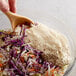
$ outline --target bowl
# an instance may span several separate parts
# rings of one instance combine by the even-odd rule
[[[71,26],[70,28],[68,24],[67,26],[64,22],[63,24],[63,21],[59,20],[61,19],[58,19],[50,14],[51,13],[48,13],[43,10],[42,11],[42,7],[41,9],[39,5],[38,9],[36,6],[36,10],[34,7],[37,5],[35,5],[35,1],[33,1],[34,3],[34,5],[30,8],[29,4],[32,4],[27,2],[29,1],[26,0],[26,3],[22,4],[24,2],[20,1],[22,2],[20,6],[20,2],[16,3],[18,4],[18,7],[17,12],[22,15],[26,16],[30,18],[35,22],[39,22],[48,26],[49,27],[54,29],[62,33],[68,38],[71,51],[72,59],[72,61],[70,62],[72,62],[66,72],[64,76],[68,76],[72,69],[75,63],[76,58],[75,54],[76,56],[76,47],[75,49],[76,45],[75,39],[76,41],[75,36],[75,35],[72,29],[71,30]],[[12,29],[11,26],[11,25],[8,19],[4,14],[0,12],[0,30],[3,30],[1,29],[5,30]],[[26,6],[27,7],[24,6],[25,4]]]

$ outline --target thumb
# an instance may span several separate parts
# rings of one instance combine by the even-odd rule
[[[0,0],[0,10],[4,12],[7,12],[9,10],[9,6],[7,2],[5,1],[7,0]]]

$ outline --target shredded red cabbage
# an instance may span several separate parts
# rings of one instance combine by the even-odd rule
[[[8,33],[7,35],[9,36],[6,36],[6,33],[5,36],[1,39],[6,43],[4,45],[0,47],[0,53],[2,51],[6,53],[6,56],[4,53],[5,57],[6,57],[8,53],[8,57],[6,63],[6,67],[7,65],[9,66],[2,69],[7,69],[8,73],[7,72],[8,76],[32,76],[37,73],[40,73],[42,76],[48,69],[48,65],[50,65],[50,69],[51,68],[55,66],[51,63],[49,63],[45,61],[44,60],[42,57],[43,52],[40,51],[32,48],[32,47],[24,42],[24,38],[26,35],[25,34],[25,30],[27,29],[23,28],[21,31],[21,33],[19,34],[22,36],[18,38],[18,35],[16,39],[15,40],[12,35],[12,38]],[[3,32],[0,32],[0,35],[4,34]],[[8,49],[9,47],[9,51]]]

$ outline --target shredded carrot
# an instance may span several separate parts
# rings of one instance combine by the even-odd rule
[[[0,58],[4,57],[3,56],[0,52]]]
[[[36,72],[40,71],[38,70],[40,69],[35,69]]]
[[[32,69],[28,69],[28,71],[33,72],[31,71],[35,71],[35,70],[33,67]]]
[[[43,65],[39,64],[40,67]]]
[[[24,57],[20,57],[20,59],[23,63],[24,61]]]
[[[2,67],[4,65],[0,63],[0,67]]]
[[[29,55],[33,58],[35,58],[35,55]]]
[[[2,63],[2,60],[0,60],[0,63]]]
[[[56,69],[52,69],[51,72],[54,73],[52,72],[56,71]]]
[[[38,65],[40,68],[42,65],[38,63],[34,63],[33,61],[33,65]]]
[[[37,65],[35,64],[37,63],[33,62],[34,65]]]
[[[46,76],[48,76],[48,70],[45,75]]]
[[[2,72],[1,69],[0,72]]]
[[[51,75],[54,76],[54,74]]]
[[[30,51],[26,53],[28,54],[26,55],[28,55],[33,52]]]

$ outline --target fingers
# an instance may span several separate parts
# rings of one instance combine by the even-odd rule
[[[0,10],[4,11],[2,12],[7,12],[9,10],[9,6],[7,2],[5,1],[7,0],[0,0]]]
[[[14,13],[16,13],[16,0],[8,0],[9,4],[9,10]]]
[[[0,10],[2,10],[3,12],[7,12],[9,10],[14,13],[16,12],[16,0],[8,0],[8,3],[7,2],[6,0],[0,0]],[[9,3],[9,4],[8,4]]]

